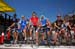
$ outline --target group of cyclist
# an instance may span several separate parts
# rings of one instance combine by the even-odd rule
[[[65,39],[69,40],[70,34],[74,35],[74,32],[75,32],[75,26],[74,23],[70,22],[71,20],[66,20],[64,21],[59,14],[59,16],[57,16],[57,20],[53,24],[49,21],[49,19],[46,18],[46,19],[44,15],[41,16],[40,18],[37,16],[37,14],[34,12],[32,13],[32,15],[30,19],[26,19],[26,17],[24,16],[21,17],[21,19],[18,19],[18,21],[16,21],[16,17],[14,17],[14,23],[11,26],[9,26],[8,30],[10,30],[10,31],[13,30],[12,33],[13,33],[13,36],[15,40],[14,42],[17,42],[18,41],[18,38],[21,33],[23,35],[24,40],[27,40],[27,35],[29,33],[29,38],[30,40],[33,40],[33,34],[35,34],[35,40],[37,45],[39,44],[39,39],[40,39],[40,37],[41,37],[41,39],[42,41],[45,41],[45,39],[47,39],[48,38],[48,41],[50,39],[50,42],[52,39],[53,43],[55,44],[59,39],[62,34]],[[41,36],[38,35],[41,34]],[[45,37],[45,35],[47,36]],[[33,33],[33,32],[35,32]],[[48,37],[46,38],[46,37]]]

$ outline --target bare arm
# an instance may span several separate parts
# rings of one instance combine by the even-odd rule
[[[71,30],[71,26],[69,25],[68,26]]]
[[[54,25],[54,26],[58,28],[59,29],[60,29],[56,24],[55,22]]]
[[[14,23],[10,26],[8,27],[12,27],[16,24]]]

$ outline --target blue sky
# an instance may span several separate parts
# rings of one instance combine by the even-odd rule
[[[23,16],[24,14],[27,18],[31,17],[32,13],[32,11],[35,11],[40,18],[41,15],[45,15],[45,17],[50,18],[48,19],[52,22],[56,20],[56,17],[59,12],[62,16],[63,15],[67,14],[67,13],[72,11],[75,10],[75,0],[4,0],[4,1],[14,8],[16,9],[17,17],[20,18],[22,14]]]

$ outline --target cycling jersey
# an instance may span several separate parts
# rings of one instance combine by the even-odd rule
[[[22,30],[26,27],[27,23],[26,20],[22,20],[19,22]]]
[[[37,17],[31,17],[31,19],[30,19],[33,26],[37,26],[37,25],[39,18]]]
[[[46,19],[42,19],[41,22],[42,26],[45,26],[47,22],[47,20]]]

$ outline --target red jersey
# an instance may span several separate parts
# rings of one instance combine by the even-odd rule
[[[37,26],[37,25],[39,18],[37,17],[31,17],[31,19],[30,19],[32,24],[35,26]]]

